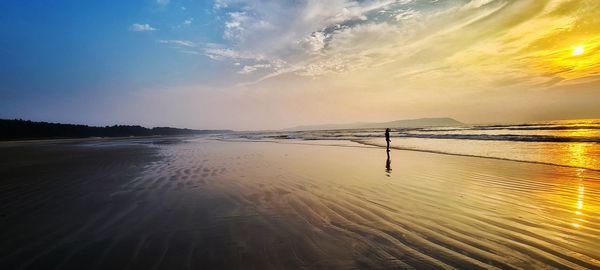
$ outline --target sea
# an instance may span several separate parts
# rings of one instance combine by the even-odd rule
[[[600,119],[581,119],[577,120],[564,120],[546,121],[512,124],[500,124],[470,125],[446,127],[391,128],[391,149],[431,152],[445,154],[509,160],[524,162],[547,164],[585,169],[600,170]],[[267,141],[285,143],[302,143],[332,145],[376,147],[386,148],[386,144],[384,135],[385,129],[360,129],[296,131],[241,132],[221,135],[221,139],[234,140]]]

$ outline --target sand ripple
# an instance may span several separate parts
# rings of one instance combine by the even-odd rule
[[[405,151],[392,151],[392,172],[384,171],[385,152],[378,149],[199,140],[183,144],[153,145],[160,158],[140,164],[130,161],[127,166],[139,166],[136,174],[124,175],[124,166],[109,162],[97,164],[98,172],[93,177],[80,171],[72,181],[89,177],[88,182],[110,179],[111,185],[94,191],[104,193],[95,198],[85,185],[67,189],[71,198],[64,203],[78,202],[81,206],[36,206],[31,200],[44,204],[65,191],[44,189],[44,196],[36,189],[20,190],[13,184],[1,187],[10,208],[39,212],[46,226],[17,227],[16,223],[34,219],[29,215],[6,219],[7,229],[0,235],[6,246],[1,249],[0,265],[15,268],[36,268],[46,265],[69,268],[85,265],[98,269],[171,269],[226,268],[283,269],[289,268],[384,269],[394,268],[443,269],[531,269],[535,268],[578,269],[600,269],[600,173],[596,171],[543,165]],[[21,237],[10,234],[21,231]]]

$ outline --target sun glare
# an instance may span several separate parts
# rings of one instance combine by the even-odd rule
[[[576,46],[573,50],[572,55],[574,56],[578,56],[583,54],[584,52],[584,47],[582,46]]]

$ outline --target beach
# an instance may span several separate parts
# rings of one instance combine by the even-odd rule
[[[279,142],[233,141],[202,137],[157,138],[107,140],[0,143],[0,269],[397,269],[599,269],[600,262],[600,172],[596,170],[505,160],[391,149],[389,167],[385,149],[359,143]]]

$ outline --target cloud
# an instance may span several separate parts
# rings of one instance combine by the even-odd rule
[[[264,69],[272,67],[271,66],[271,64],[254,64],[256,65],[245,66],[241,69],[243,70],[238,71],[239,74],[247,74],[252,73],[260,69]]]
[[[185,22],[181,23],[186,26],[188,26],[192,24],[193,20],[193,18],[189,18],[183,21]]]
[[[169,4],[170,2],[170,0],[156,0],[156,3],[162,6],[165,6]]]
[[[247,37],[247,33],[254,33],[257,31],[262,31],[270,29],[273,29],[272,25],[267,21],[263,20],[259,17],[251,15],[245,12],[229,12],[227,14],[229,18],[225,23],[225,30],[223,34],[223,38],[230,40],[238,41],[243,42]]]
[[[160,43],[165,44],[180,46],[187,47],[195,47],[196,45],[194,42],[186,40],[159,40]]]
[[[251,52],[247,51],[240,51],[228,48],[222,48],[211,46],[204,49],[205,55],[212,59],[217,60],[246,60],[261,61],[265,60],[265,56]]]
[[[377,20],[381,17],[391,18],[394,14],[385,14],[388,9],[398,9],[412,2],[408,1],[377,0],[367,1],[356,1],[342,0],[322,1],[310,0],[291,3],[278,1],[268,2],[253,0],[220,0],[215,3],[215,9],[227,9],[226,18],[224,25],[223,38],[230,43],[220,44],[220,51],[209,50],[208,56],[216,60],[225,60],[229,58],[240,58],[239,54],[260,56],[257,60],[250,57],[242,57],[255,63],[245,63],[250,67],[260,61],[279,64],[278,73],[287,71],[306,75],[317,76],[321,70],[324,74],[336,69],[340,70],[340,63],[347,60],[329,53],[340,49],[332,47],[340,35],[357,28],[362,30],[361,25],[373,25],[372,20]],[[418,17],[418,12],[407,9],[405,16]],[[380,22],[385,26],[385,19]],[[348,51],[353,50],[351,45]]]
[[[405,9],[407,10],[402,9],[400,10],[398,10],[394,16],[395,20],[398,21],[408,20],[418,18],[420,15],[421,14],[417,11],[410,9]]]
[[[558,0],[532,1],[481,0],[425,1],[346,0],[321,1],[317,0],[282,1],[242,0],[218,0],[214,4],[215,13],[224,14],[220,19],[223,39],[217,44],[198,44],[196,51],[216,61],[231,65],[227,72],[232,72],[231,92],[241,89],[249,95],[239,99],[250,104],[258,99],[266,105],[251,109],[276,111],[287,117],[293,117],[288,108],[273,108],[267,104],[300,104],[297,113],[314,103],[316,111],[326,107],[331,109],[330,113],[315,114],[312,121],[324,115],[344,115],[344,119],[329,119],[328,121],[356,119],[367,116],[352,111],[369,111],[373,108],[387,108],[401,117],[417,117],[431,111],[464,116],[466,122],[476,118],[481,111],[471,110],[463,106],[486,107],[468,103],[469,97],[486,98],[486,102],[497,111],[503,107],[490,96],[501,96],[504,103],[523,95],[539,97],[541,102],[553,103],[532,92],[541,92],[571,85],[600,74],[600,36],[596,30],[600,25],[600,6],[597,1],[587,0],[568,1]],[[572,55],[573,46],[584,46],[585,54],[578,56]],[[377,119],[388,115],[374,110],[373,117]],[[334,104],[342,104],[354,110],[348,111]],[[589,83],[599,85],[596,79]]]
[[[142,32],[155,31],[159,29],[157,29],[148,24],[144,24],[134,23],[129,28],[130,31],[137,32]]]
[[[226,0],[214,0],[213,8],[215,9],[219,9],[228,7],[227,3],[230,1]]]
[[[373,0],[367,1],[348,0],[280,2],[267,2],[256,0],[219,0],[214,5],[214,9],[225,9],[227,16],[223,24],[223,37],[227,42],[218,45],[218,49],[209,49],[205,53],[213,59],[221,61],[235,60],[249,67],[264,63],[279,63],[279,68],[266,77],[271,78],[288,73],[313,77],[367,70],[366,74],[389,74],[386,81],[399,80],[401,75],[416,70],[436,70],[430,75],[453,80],[452,76],[466,76],[471,69],[470,64],[491,74],[503,70],[514,70],[515,83],[534,84],[547,80],[557,81],[553,77],[524,80],[524,74],[546,77],[543,73],[557,72],[573,77],[596,72],[590,67],[597,61],[591,56],[588,61],[577,60],[577,64],[561,60],[564,65],[554,64],[555,69],[546,68],[554,50],[533,56],[532,51],[519,53],[523,58],[517,59],[515,48],[524,49],[542,36],[560,30],[566,35],[573,32],[572,17],[592,8],[579,9],[556,0],[510,2],[498,0],[479,0],[447,2],[417,1],[404,0],[400,1]],[[555,18],[556,10],[563,12],[564,20]],[[486,58],[495,60],[484,67],[479,67],[480,63],[487,63]],[[586,68],[589,72],[576,71],[572,68]],[[542,65],[538,72],[530,68]],[[496,49],[487,53],[485,46]],[[516,39],[523,44],[505,41]],[[551,15],[555,17],[547,20],[542,17]],[[545,29],[542,25],[555,25]],[[410,77],[415,80],[421,77]]]
[[[179,50],[180,53],[195,55],[201,55],[201,53],[197,51],[189,50]]]
[[[471,1],[463,6],[462,9],[474,9],[479,8],[490,3],[496,1],[494,0],[471,0]]]
[[[307,51],[313,53],[317,53],[325,48],[326,43],[326,39],[331,36],[330,35],[323,32],[314,32],[299,42],[300,46]]]

